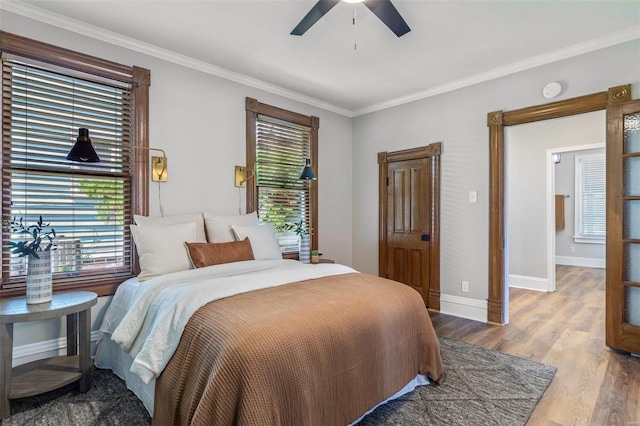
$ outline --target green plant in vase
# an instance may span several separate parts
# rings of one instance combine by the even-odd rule
[[[320,257],[323,255],[317,250],[312,250],[311,253],[311,263],[315,264],[320,263]]]
[[[15,216],[11,221],[5,221],[3,225],[4,229],[9,230],[14,233],[26,236],[24,240],[18,241],[9,241],[7,245],[11,250],[11,254],[18,254],[18,257],[32,256],[36,259],[40,258],[39,252],[48,252],[56,247],[54,240],[56,236],[55,229],[51,228],[49,223],[44,223],[42,216],[40,215],[38,221],[34,224],[27,227],[22,217],[18,221]]]
[[[310,246],[309,229],[307,225],[304,220],[300,220],[294,224],[292,229],[299,238],[299,261],[303,263],[310,263]]]
[[[3,228],[24,237],[21,241],[10,241],[6,244],[10,249],[12,254],[16,254],[20,257],[27,257],[26,298],[26,304],[36,304],[51,301],[52,293],[51,250],[55,249],[55,241],[56,233],[49,223],[44,223],[41,215],[35,224],[27,225],[21,217],[18,221],[15,216],[12,220],[3,222]]]

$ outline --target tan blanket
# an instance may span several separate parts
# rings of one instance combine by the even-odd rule
[[[212,302],[199,309],[188,322],[177,350],[156,383],[153,425],[344,425],[354,421],[368,410],[398,391],[420,372],[439,383],[443,377],[439,344],[425,306],[419,294],[404,284],[364,274],[349,274],[306,281],[245,293]]]

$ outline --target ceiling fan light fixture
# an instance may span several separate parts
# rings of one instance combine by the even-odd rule
[[[365,0],[319,0],[291,32],[290,35],[301,36],[337,4],[341,1],[352,3],[362,3],[388,27],[398,38],[411,31],[407,24],[390,0],[374,0],[364,3]]]

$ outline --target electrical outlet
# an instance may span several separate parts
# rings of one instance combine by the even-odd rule
[[[575,246],[570,246],[569,249],[570,253],[575,253]]]
[[[462,292],[469,292],[469,282],[467,281],[462,281],[462,283],[461,288]]]

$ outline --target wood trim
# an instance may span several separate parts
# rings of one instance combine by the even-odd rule
[[[126,83],[133,83],[134,79],[132,67],[124,65],[92,56],[38,41],[10,33],[0,31],[0,51],[15,55],[98,76]]]
[[[623,140],[623,124],[621,107],[617,105],[608,109],[607,120],[606,178],[607,182],[606,204],[607,208],[606,258],[607,262],[606,287],[605,297],[606,301],[606,316],[605,327],[606,345],[610,347],[619,347],[620,331],[618,325],[624,322],[620,301],[623,300],[624,285],[622,287],[623,277],[623,272],[621,268],[612,266],[611,262],[616,265],[623,265],[623,245],[619,244],[623,236],[623,231],[619,218],[623,218],[623,204],[621,194],[623,194],[623,166],[621,161],[623,152],[623,145],[613,142]]]
[[[150,76],[150,70],[136,66],[132,67],[133,71],[132,82],[135,85],[140,85],[148,87],[151,85]]]
[[[431,143],[428,148],[431,153],[430,157],[431,187],[431,211],[432,213],[430,253],[430,281],[428,299],[428,305],[429,309],[440,311],[440,297],[441,293],[440,284],[440,208],[441,186],[441,171],[440,156],[442,152],[442,142]]]
[[[531,107],[529,107],[504,113],[503,124],[507,126],[515,125],[563,117],[605,109],[608,101],[608,92],[600,92],[593,94],[574,98]]]
[[[245,97],[246,123],[246,162],[247,172],[255,173],[256,149],[256,120],[258,114],[264,115],[310,128],[311,160],[313,168],[319,180],[310,181],[310,198],[311,230],[311,250],[317,250],[319,246],[318,193],[318,187],[320,178],[318,156],[318,140],[319,118],[314,116],[308,116],[273,106],[261,103],[254,98]],[[256,179],[250,179],[251,185],[247,181],[246,190],[246,212],[250,213],[257,209],[257,194]]]
[[[100,296],[104,296],[113,295],[120,284],[133,276],[132,274],[119,274],[109,278],[97,279],[90,279],[90,284],[85,281],[80,281],[76,283],[56,284],[54,282],[54,293],[72,291],[90,291],[94,292]],[[24,286],[21,287],[11,288],[0,291],[0,298],[19,297],[25,296],[26,290]]]
[[[133,67],[135,79],[140,81],[133,84],[131,90],[133,106],[132,129],[132,145],[136,147],[149,148],[149,100],[150,70],[138,67]],[[149,215],[149,182],[150,178],[149,155],[149,149],[133,149],[132,156],[133,163],[132,190],[132,214],[137,214],[145,216]],[[132,272],[137,275],[140,271],[139,258],[135,244],[131,240],[132,258]],[[125,226],[125,231],[130,239],[132,238],[129,228]],[[132,222],[132,217],[127,219]]]
[[[624,239],[624,199],[633,199],[637,197],[625,197],[624,174],[624,160],[629,157],[624,154],[624,115],[640,111],[640,100],[622,103],[612,96],[610,100],[614,102],[607,108],[607,130],[606,175],[607,183],[607,211],[606,260],[607,264],[606,283],[606,322],[606,345],[618,350],[637,353],[640,340],[640,327],[625,324],[625,292],[627,287],[636,287],[636,283],[625,282],[625,264],[630,260],[625,260],[625,245],[636,241]]]
[[[388,192],[386,183],[388,178],[388,152],[378,152],[379,176],[379,229],[378,233],[379,237],[378,273],[380,277],[387,277],[388,267],[388,257],[387,248],[388,241],[386,229],[388,216],[387,196]]]
[[[319,118],[310,116],[312,124],[310,135],[311,151],[311,163],[318,179],[316,180],[309,181],[310,186],[311,210],[311,250],[318,250],[319,244],[319,225],[318,216],[319,212],[318,205],[318,184],[321,177],[318,166],[318,136]]]
[[[504,304],[504,209],[504,128],[503,119],[504,115],[502,111],[488,113],[490,153],[489,198],[490,215],[489,220],[490,229],[489,242],[489,288],[487,305],[488,313],[488,322],[503,323],[505,319]]]
[[[249,176],[255,173],[256,149],[256,125],[257,113],[247,109],[245,114],[246,116],[246,176]],[[256,211],[257,207],[257,190],[255,176],[246,181],[246,213],[250,213]]]
[[[561,101],[521,109],[508,112],[497,111],[488,114],[489,140],[490,183],[489,198],[490,213],[489,218],[489,257],[488,322],[504,323],[506,319],[504,285],[505,274],[504,229],[504,127],[585,113],[605,109],[613,102],[622,102],[630,100],[631,92],[631,84],[611,88],[606,92],[601,92]]]
[[[150,70],[135,66],[128,66],[117,63],[2,31],[0,31],[0,52],[7,53],[69,69],[129,84],[131,85],[132,101],[132,145],[148,147],[149,135],[149,100]],[[58,284],[54,283],[54,291],[86,290],[95,292],[100,296],[112,295],[121,283],[139,271],[138,255],[132,242],[131,266],[133,273],[119,273],[107,278],[87,278],[76,281],[70,280]],[[135,214],[148,215],[148,196],[149,176],[148,150],[134,150],[133,156],[131,212]],[[24,296],[26,290],[24,286],[0,289],[0,297]],[[130,232],[126,226],[124,232]]]
[[[246,111],[250,111],[259,114],[264,115],[308,127],[318,129],[319,127],[319,117],[308,116],[259,102],[255,99],[247,97],[245,101],[245,107]]]
[[[503,113],[503,125],[508,126],[515,125],[569,116],[606,109],[607,105],[619,102],[623,102],[631,100],[631,85],[627,84],[610,88],[606,91],[541,105],[511,111]]]
[[[379,266],[379,276],[386,277],[388,269],[387,254],[387,236],[386,227],[388,215],[387,202],[388,189],[387,191],[388,164],[394,162],[426,158],[430,158],[431,204],[431,218],[429,272],[429,282],[428,305],[429,309],[438,311],[440,307],[440,206],[441,180],[441,171],[440,156],[442,152],[442,142],[435,142],[425,147],[389,152],[378,152],[379,176]]]

